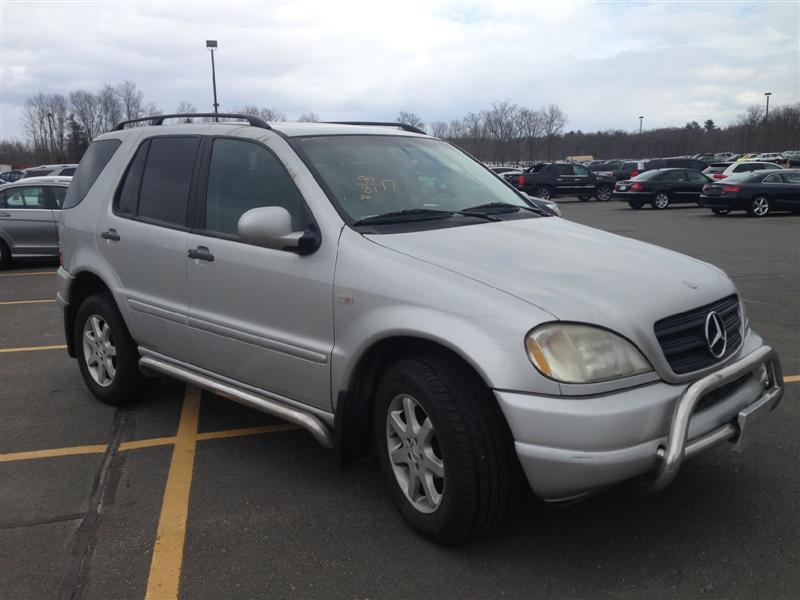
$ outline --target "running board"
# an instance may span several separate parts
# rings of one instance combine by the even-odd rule
[[[332,431],[316,416],[278,402],[261,395],[246,391],[229,384],[218,381],[208,376],[200,374],[168,362],[149,356],[143,356],[139,361],[140,368],[151,370],[192,384],[221,396],[303,427],[323,446],[327,448],[334,448],[334,440]]]

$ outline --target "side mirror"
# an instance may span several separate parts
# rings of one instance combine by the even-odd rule
[[[319,238],[316,230],[298,231],[293,231],[291,214],[284,208],[277,206],[270,206],[251,209],[242,214],[238,222],[238,235],[243,242],[254,245],[277,250],[293,251],[302,254],[313,252],[319,246]]]

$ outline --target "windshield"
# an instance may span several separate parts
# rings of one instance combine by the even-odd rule
[[[413,209],[456,211],[491,203],[503,203],[523,207],[530,206],[511,188],[476,161],[446,142],[432,139],[394,136],[356,135],[352,136],[325,136],[302,138],[296,142],[317,173],[334,195],[340,206],[353,221],[384,214]]]

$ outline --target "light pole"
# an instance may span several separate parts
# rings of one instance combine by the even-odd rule
[[[212,80],[214,103],[213,102],[214,110],[214,114],[218,113],[218,107],[216,86],[215,71],[214,53],[218,45],[216,40],[206,40],[206,47],[210,50],[211,54],[212,74]],[[217,117],[215,117],[215,121],[219,121]]]
[[[768,119],[769,107],[769,101],[770,97],[772,94],[772,92],[765,92],[764,94],[766,97],[766,104],[765,119],[765,123]]]
[[[642,128],[643,120],[644,116],[639,116],[640,124],[639,130],[639,134],[643,133],[642,132]]]

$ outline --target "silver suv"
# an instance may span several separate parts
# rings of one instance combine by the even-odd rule
[[[59,226],[63,253],[58,298],[63,307],[68,347],[92,393],[114,405],[134,399],[145,377],[164,373],[301,425],[345,464],[376,452],[398,510],[417,532],[445,544],[488,533],[507,515],[524,479],[539,497],[549,502],[572,501],[619,482],[634,480],[645,489],[661,489],[673,479],[685,459],[727,439],[742,451],[784,392],[777,354],[752,330],[734,284],[720,269],[686,256],[549,216],[485,167],[450,144],[402,124],[267,123],[247,116],[248,123],[164,124],[165,116],[144,127],[120,126],[92,141],[69,190]]]

